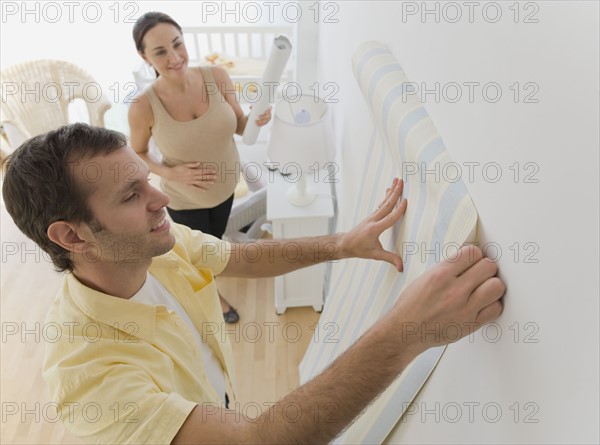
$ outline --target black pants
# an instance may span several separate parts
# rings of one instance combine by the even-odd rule
[[[225,231],[233,203],[234,195],[233,195],[222,203],[215,207],[203,209],[179,210],[174,210],[167,207],[168,212],[174,222],[187,226],[192,229],[201,231],[221,239]]]

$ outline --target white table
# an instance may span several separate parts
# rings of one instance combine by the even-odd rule
[[[330,184],[327,178],[327,172],[321,171],[316,179],[313,175],[307,173],[307,182],[317,193],[316,199],[311,203],[302,207],[294,206],[288,202],[286,194],[289,188],[295,184],[292,178],[287,179],[276,172],[270,173],[267,195],[267,220],[272,221],[273,239],[285,239],[324,235],[329,234],[329,223],[334,214]],[[324,299],[324,282],[328,264],[322,263],[283,275],[275,278],[275,307],[277,314],[283,314],[288,307],[311,306],[318,312],[322,311]],[[293,248],[289,250],[288,259],[293,260],[295,253]]]

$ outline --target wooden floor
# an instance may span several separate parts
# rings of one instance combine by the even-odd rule
[[[60,275],[54,273],[50,264],[34,245],[16,230],[2,206],[2,245],[0,314],[2,326],[2,338],[0,344],[0,355],[2,418],[0,425],[0,444],[77,444],[81,442],[65,430],[60,422],[56,421],[44,382],[40,373],[45,345],[43,327],[44,317],[61,281]],[[274,402],[298,386],[298,365],[311,339],[311,328],[318,320],[319,315],[310,308],[293,308],[280,317],[275,314],[273,302],[273,279],[248,280],[224,278],[217,280],[221,292],[240,313],[241,322],[227,328],[232,342],[236,363],[238,395],[242,410],[251,402],[262,407],[265,403]]]
[[[311,340],[315,323],[319,320],[319,315],[311,307],[291,308],[279,316],[275,313],[273,297],[273,279],[228,279],[217,279],[222,295],[239,311],[241,318],[240,322],[226,328],[232,343],[236,364],[236,374],[239,400],[243,407],[250,402],[257,403],[262,407],[267,403],[275,402],[298,386],[299,382],[298,366]]]

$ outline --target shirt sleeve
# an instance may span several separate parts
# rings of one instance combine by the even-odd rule
[[[171,442],[196,404],[173,392],[167,393],[160,391],[147,373],[140,368],[129,364],[116,363],[112,365],[105,364],[95,372],[68,380],[66,374],[60,377],[61,385],[53,388],[60,388],[57,395],[53,394],[53,398],[57,404],[61,420],[65,427],[74,434],[90,443],[139,444],[167,444]],[[50,387],[59,382],[50,377]],[[58,378],[59,371],[53,375]]]
[[[226,268],[231,256],[231,244],[215,237],[173,222],[172,227],[172,232],[177,240],[177,244],[174,248],[179,255],[186,257],[191,264],[198,268],[202,268],[209,269],[213,275],[218,275]]]

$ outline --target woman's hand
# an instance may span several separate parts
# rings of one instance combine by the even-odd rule
[[[170,168],[167,179],[177,182],[183,183],[206,191],[217,180],[217,173],[213,164],[205,166],[200,162],[190,162],[176,165]]]
[[[258,116],[258,117],[255,121],[257,126],[261,127],[262,126],[266,125],[271,119],[272,118],[271,113],[272,107],[270,106],[265,112]]]

